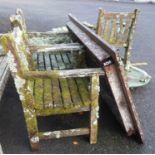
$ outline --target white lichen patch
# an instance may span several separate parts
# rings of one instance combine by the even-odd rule
[[[45,136],[50,136],[52,132],[46,132],[42,134]]]
[[[28,62],[23,52],[24,51],[19,51],[18,54],[19,54],[20,60],[24,66],[27,71],[28,69]]]
[[[94,127],[95,126],[97,125],[97,121],[96,119],[93,123]]]
[[[24,94],[19,90],[24,87],[26,81],[18,76],[15,76],[14,78],[15,84],[17,91],[19,94],[20,99],[21,101],[25,100],[25,98]]]
[[[100,90],[100,86],[96,85],[95,88],[95,90],[99,92]]]
[[[56,138],[59,139],[61,135],[61,132],[59,131],[54,131],[53,134],[55,134]]]
[[[12,55],[11,51],[8,51],[7,56],[7,61],[9,65],[9,67],[11,71],[11,72],[16,73],[17,72],[17,68],[14,58],[13,53]]]
[[[67,33],[68,31],[67,27],[63,26],[63,27],[54,28],[52,29],[52,33]]]
[[[39,137],[37,136],[35,136],[30,139],[32,143],[38,143],[39,141]]]
[[[99,106],[98,106],[95,108],[96,112],[96,117],[98,120],[99,116],[99,111],[98,113],[99,109]]]

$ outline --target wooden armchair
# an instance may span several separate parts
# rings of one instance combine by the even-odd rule
[[[97,25],[96,30],[96,32],[99,36],[118,49],[118,50],[123,51],[124,55],[122,57],[124,64],[125,70],[128,77],[128,81],[129,87],[138,87],[143,86],[149,83],[151,76],[149,75],[143,70],[135,66],[144,65],[148,64],[146,63],[137,63],[133,64],[130,62],[130,58],[132,51],[133,37],[136,26],[137,18],[139,14],[140,10],[136,9],[132,12],[108,12],[102,9],[100,9],[99,12]]]
[[[139,10],[136,9],[132,12],[108,12],[102,9],[100,9],[98,18],[97,27],[96,31],[98,35],[105,39],[105,40],[116,47],[120,47],[125,49],[124,59],[124,63],[126,66],[129,62],[129,59],[131,54],[132,48],[133,36],[135,29],[136,25],[137,17],[139,13]]]
[[[90,143],[93,144],[97,142],[97,124],[99,105],[98,107],[99,84],[99,75],[103,75],[103,70],[99,68],[93,69],[89,68],[81,69],[67,69],[61,70],[62,63],[57,63],[58,69],[48,67],[45,69],[42,68],[34,70],[32,67],[33,61],[31,57],[26,53],[30,53],[29,48],[25,45],[25,41],[23,39],[23,31],[20,30],[19,27],[14,27],[13,33],[3,35],[1,40],[3,47],[7,54],[9,67],[13,76],[16,88],[23,106],[23,110],[27,127],[30,143],[32,150],[37,150],[39,145],[39,140],[42,139],[57,138],[70,136],[90,134]],[[68,114],[83,111],[90,111],[90,127],[86,128],[80,128],[67,130],[55,131],[39,132],[38,127],[37,116],[45,116],[61,114]]]

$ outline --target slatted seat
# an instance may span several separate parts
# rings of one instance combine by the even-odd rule
[[[35,107],[37,110],[44,109],[52,109],[49,111],[53,113],[64,110],[67,108],[68,111],[70,107],[71,108],[77,108],[87,106],[91,104],[90,93],[86,84],[87,79],[83,78],[71,78],[67,79],[56,79],[50,80],[52,79],[43,79],[33,80],[28,81],[31,82],[33,86],[33,91],[35,102]],[[37,90],[40,89],[40,91]]]

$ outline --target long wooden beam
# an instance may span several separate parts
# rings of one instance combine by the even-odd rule
[[[126,77],[124,73],[124,68],[120,62],[120,57],[116,54],[116,50],[104,40],[99,37],[95,33],[85,26],[77,19],[71,15],[69,15],[70,21],[67,25],[68,29],[73,33],[94,56],[98,62],[103,68],[105,72],[105,74],[115,100],[116,105],[118,109],[120,115],[126,131],[129,136],[133,134],[137,134],[141,142],[143,142],[143,131],[141,127],[140,121],[132,97],[127,81]]]

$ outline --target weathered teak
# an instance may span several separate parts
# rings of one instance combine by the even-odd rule
[[[126,13],[128,12],[108,12],[102,9],[100,9],[98,18],[97,27],[96,31],[98,35],[105,39],[107,42],[116,47],[121,47],[125,48],[124,63],[126,66],[129,62],[129,59],[131,54],[132,48],[133,36],[135,29],[136,25],[137,17],[139,13],[139,10],[136,9],[132,12]]]
[[[136,9],[132,12],[108,12],[102,9],[100,9],[99,12],[98,20],[96,29],[96,33],[102,38],[112,45],[119,49],[123,50],[124,54],[123,61],[125,65],[125,71],[128,77],[129,88],[130,87],[138,87],[143,86],[149,83],[151,76],[141,69],[136,67],[135,65],[142,65],[145,63],[141,63],[131,64],[130,62],[130,58],[132,51],[133,37],[136,25],[137,19],[138,16],[140,11],[137,9]]]
[[[45,58],[48,58],[49,58],[48,53],[53,56],[60,62],[60,58],[63,57],[59,51],[60,50],[66,51],[70,49],[70,50],[74,51],[73,57],[72,55],[67,55],[72,65],[77,67],[77,63],[73,63],[79,61],[79,57],[80,53],[77,52],[77,48],[82,49],[83,45],[88,49],[87,55],[91,53],[91,59],[94,57],[98,65],[104,68],[106,77],[110,87],[115,100],[116,106],[121,118],[124,125],[126,131],[129,136],[133,134],[137,133],[143,142],[143,132],[140,125],[139,118],[138,118],[134,103],[133,103],[129,88],[127,83],[127,79],[124,79],[124,70],[118,61],[118,59],[115,53],[115,49],[103,40],[99,38],[91,31],[87,28],[83,26],[80,22],[73,18],[71,18],[72,22],[67,25],[70,31],[66,30],[60,31],[63,30],[52,32],[54,31],[48,32],[37,32],[29,33],[25,31],[28,37],[26,39],[32,52],[37,50],[37,54],[33,54],[34,59],[37,64],[41,61],[42,70],[45,68],[44,63]],[[61,36],[60,38],[64,38],[62,36],[65,36],[65,38],[69,38],[67,40],[63,39],[62,42],[55,40],[51,42],[48,42],[48,38],[52,38],[52,36]],[[12,17],[11,21],[15,23],[11,25],[16,25],[15,22],[24,17],[20,18],[18,17]],[[73,37],[75,42],[78,38],[82,44],[76,43],[72,41]],[[22,29],[22,22],[18,22],[18,26]],[[59,64],[63,65],[61,67],[67,66],[69,67],[68,63],[65,65]],[[38,42],[33,43],[35,38]],[[41,50],[47,53],[42,54]],[[32,43],[30,43],[31,37],[32,39]],[[46,42],[42,42],[45,38]],[[82,64],[83,60],[79,62]],[[101,84],[101,88],[104,89],[102,86]],[[59,59],[57,59],[58,54]],[[47,63],[49,60],[47,59]],[[78,67],[80,66],[82,65],[78,65]],[[104,95],[103,93],[102,91],[102,95]],[[50,59],[51,62],[51,55]]]
[[[67,51],[63,50],[56,52],[52,51],[56,54],[45,54],[44,50],[40,55],[37,55],[37,65],[33,62],[31,54],[29,48],[25,43],[24,34],[19,27],[15,27],[12,33],[4,35],[1,39],[4,49],[7,53],[8,61],[11,72],[13,76],[16,88],[22,103],[24,113],[28,131],[30,143],[33,150],[38,149],[39,140],[41,139],[58,138],[62,137],[79,135],[90,134],[90,143],[93,144],[97,142],[97,123],[99,106],[98,105],[99,81],[99,75],[103,75],[103,70],[99,68],[86,68],[86,66],[83,70],[80,64],[81,61],[78,62],[74,59],[70,59],[77,51],[70,52],[67,48]],[[73,113],[81,111],[90,111],[90,128],[82,128],[66,130],[57,131],[39,132],[37,124],[37,116],[46,116],[60,114],[66,114]],[[78,65],[80,65],[81,69],[77,69]]]
[[[117,108],[123,123],[125,129],[128,135],[137,134],[141,142],[143,142],[143,130],[142,130],[140,122],[132,97],[127,81],[126,76],[124,72],[124,67],[120,57],[116,54],[116,49],[109,44],[103,39],[99,37],[93,32],[74,17],[72,15],[68,15],[71,21],[67,24],[67,26],[72,33],[82,42],[89,51],[89,52],[93,58],[94,57],[95,63],[96,61],[98,65],[103,67],[105,74],[106,79],[111,90],[113,96],[115,100],[116,106]]]

